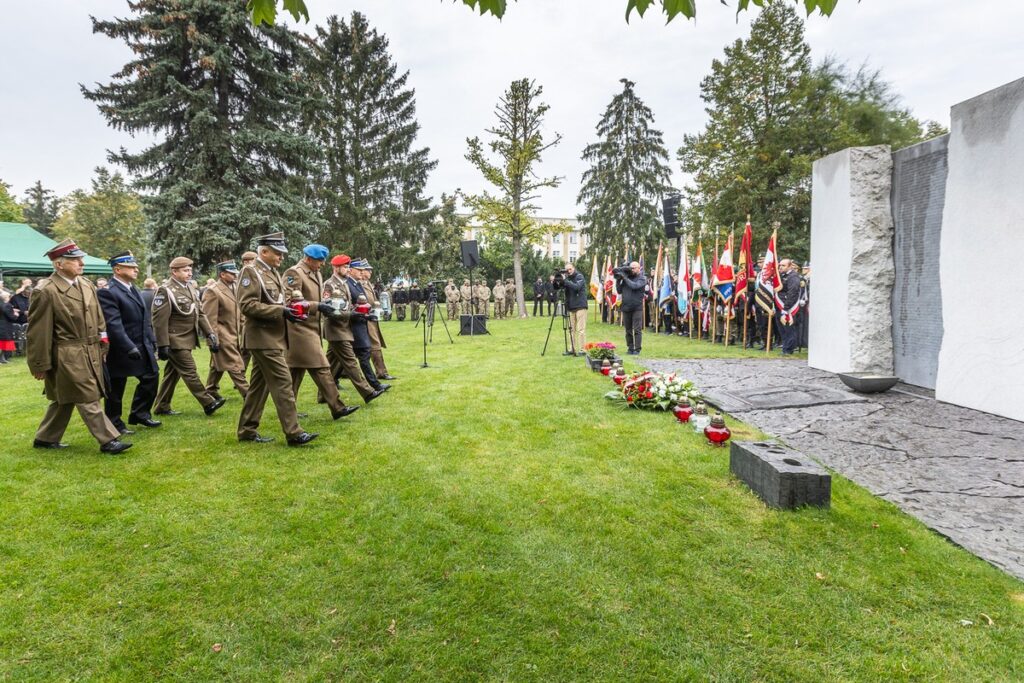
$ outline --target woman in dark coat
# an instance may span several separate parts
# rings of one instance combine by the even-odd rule
[[[14,326],[18,319],[18,314],[10,302],[10,294],[6,291],[0,291],[0,364],[7,364],[9,359],[15,350],[14,333]]]

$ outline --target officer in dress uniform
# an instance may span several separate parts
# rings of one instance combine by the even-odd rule
[[[239,271],[234,261],[224,261],[216,266],[218,277],[217,281],[207,289],[202,301],[202,307],[211,327],[217,336],[220,347],[219,353],[210,353],[210,368],[206,384],[207,391],[216,398],[220,398],[219,383],[225,372],[229,375],[234,386],[244,399],[249,387],[245,373],[245,365],[238,342],[241,324],[236,295],[236,282]]]
[[[253,366],[250,378],[250,386],[241,411],[237,433],[239,441],[265,443],[273,439],[259,435],[258,429],[268,395],[273,399],[280,422],[289,446],[300,446],[314,440],[319,434],[307,432],[299,425],[291,374],[285,357],[289,344],[289,326],[300,322],[300,316],[287,307],[284,285],[277,269],[287,251],[283,233],[275,232],[258,238],[257,260],[241,270],[237,295],[238,304],[245,319],[240,344],[251,352]]]
[[[177,257],[170,262],[170,276],[158,289],[153,301],[152,320],[160,359],[165,360],[164,377],[157,394],[155,413],[161,415],[174,415],[179,413],[170,407],[177,382],[181,379],[202,406],[206,415],[210,416],[225,404],[225,399],[213,397],[199,378],[192,352],[199,344],[200,334],[207,339],[211,353],[217,353],[219,349],[218,339],[202,310],[198,292],[190,281],[193,261],[185,257]]]
[[[348,378],[367,404],[384,393],[391,386],[380,383],[374,375],[374,384],[370,383],[363,373],[354,346],[356,337],[354,332],[353,317],[361,317],[354,313],[347,282],[351,258],[344,254],[333,257],[331,261],[333,273],[324,283],[322,300],[330,304],[332,312],[324,317],[324,337],[328,342],[328,358],[331,363],[332,375],[337,378],[343,375]],[[367,350],[367,361],[370,341],[364,320],[359,327],[363,345]]]
[[[449,279],[445,288],[445,298],[447,310],[448,320],[453,321],[457,318],[460,300],[459,288],[455,286],[453,280]]]
[[[375,316],[370,316],[367,321],[367,328],[371,343],[370,355],[377,379],[392,380],[398,379],[388,371],[384,358],[382,349],[387,347],[382,335],[379,323]],[[352,263],[352,268],[361,282],[365,296],[372,309],[378,308],[379,304],[373,286],[370,281],[372,273],[372,266],[364,259]],[[410,292],[410,302],[414,297]]]
[[[122,434],[130,433],[122,418],[123,398],[128,376],[138,378],[128,419],[129,424],[157,428],[161,423],[153,419],[151,413],[159,382],[159,370],[156,354],[156,338],[152,327],[150,314],[140,292],[134,283],[139,273],[139,265],[129,250],[109,259],[113,274],[107,289],[97,290],[97,297],[104,315],[110,347],[105,364],[109,383],[104,407],[106,415]]]
[[[99,443],[101,452],[116,454],[127,450],[132,445],[119,439],[120,433],[104,412],[99,400],[104,394],[102,348],[107,340],[105,323],[94,286],[82,277],[85,253],[70,239],[66,239],[45,253],[54,269],[53,275],[38,282],[32,296],[27,335],[27,365],[34,378],[44,381],[44,391],[50,403],[35,435],[33,447],[47,449],[59,449],[67,447],[61,441],[73,411],[77,409],[89,431]]]
[[[320,271],[329,253],[325,245],[311,244],[303,248],[303,259],[284,272],[285,291],[297,294],[311,305],[307,318],[294,324],[289,330],[289,343],[286,355],[291,374],[293,391],[297,399],[304,375],[308,373],[317,387],[319,394],[328,405],[335,420],[356,411],[359,407],[347,407],[341,399],[322,345],[322,314],[332,314],[334,310],[329,303],[322,301],[323,283]]]
[[[497,319],[503,319],[505,316],[505,308],[506,290],[502,280],[499,279],[495,281],[495,285],[493,290],[494,300],[494,317]]]

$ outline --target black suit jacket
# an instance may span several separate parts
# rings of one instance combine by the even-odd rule
[[[353,348],[371,348],[371,340],[368,331],[368,324],[365,317],[357,315],[353,315],[350,320],[350,329],[353,335]],[[349,276],[346,280],[349,290],[351,304],[354,308],[359,295],[367,294],[361,284]]]
[[[155,357],[156,341],[148,309],[139,290],[133,286],[131,293],[118,282],[111,282],[107,288],[96,291],[105,320],[110,347],[107,359],[107,369],[111,377],[135,377],[157,373],[158,369]],[[126,355],[132,348],[137,348],[143,357],[134,361]]]

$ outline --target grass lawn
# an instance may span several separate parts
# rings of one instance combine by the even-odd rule
[[[209,419],[181,386],[174,405],[185,413],[132,438],[136,446],[123,457],[102,456],[76,415],[65,439],[73,446],[59,454],[30,448],[45,402],[21,361],[0,368],[0,397],[5,445],[0,456],[0,680],[439,680],[1011,681],[1024,679],[1024,585],[950,544],[892,506],[836,476],[831,511],[772,512],[728,473],[728,456],[664,414],[627,411],[601,398],[609,380],[562,356],[560,328],[553,337],[554,352],[540,357],[548,320],[492,322],[493,336],[448,340],[436,326],[427,369],[421,369],[420,333],[410,322],[384,324],[395,387],[388,395],[335,424],[306,379],[300,399],[304,427],[322,434],[309,448],[286,448],[270,405],[262,429],[273,445],[239,444],[235,439],[238,397]],[[646,357],[722,354],[721,346],[652,336],[645,346]],[[593,327],[590,339],[619,341],[618,328]],[[754,434],[735,422],[737,436]]]

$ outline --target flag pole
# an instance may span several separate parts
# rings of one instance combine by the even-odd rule
[[[766,354],[766,356],[770,355],[771,349],[772,334],[772,330],[774,315],[774,310],[769,314],[769,318],[767,326]]]
[[[747,277],[747,271],[749,267],[749,264],[744,267],[743,279],[742,277],[745,292],[744,301],[743,339],[742,340],[743,347],[745,350],[747,344],[748,334],[749,304],[749,283]],[[750,224],[750,215],[748,212],[747,217],[747,224]],[[752,257],[752,253],[749,255]]]

